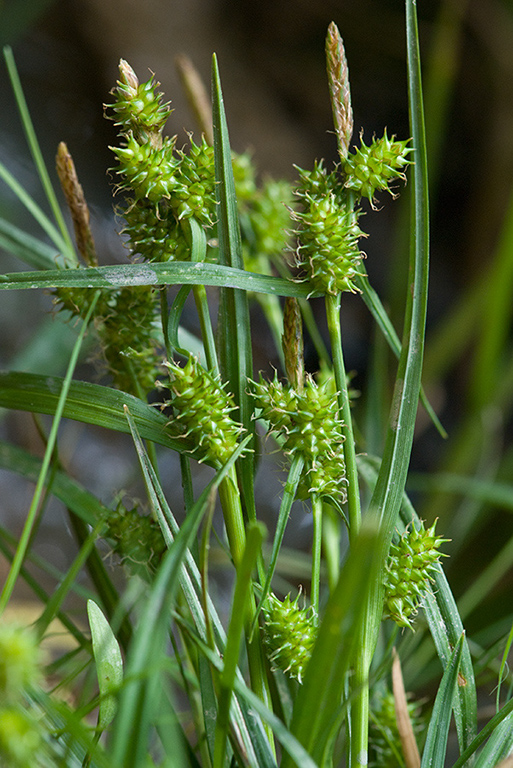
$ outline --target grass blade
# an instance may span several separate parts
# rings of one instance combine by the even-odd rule
[[[233,395],[239,410],[238,417],[248,435],[254,435],[253,404],[248,393],[248,382],[253,376],[252,348],[247,291],[236,288],[223,287],[221,291],[218,324],[219,351],[220,365],[223,380],[228,382],[228,389]],[[217,228],[220,264],[243,270],[241,237],[229,138],[217,60],[214,54],[212,66],[213,129],[216,184],[216,196],[219,214]],[[254,451],[248,451],[239,464],[242,492],[250,520],[256,520],[256,512],[254,508]]]
[[[12,50],[8,45],[4,49],[4,55],[9,75],[16,100],[22,124],[37,171],[44,191],[58,227],[60,231],[59,240],[64,246],[62,249],[63,255],[73,263],[77,262],[75,251],[68,231],[41,152],[17,71]]]
[[[48,440],[43,461],[33,497],[19,542],[18,547],[5,584],[0,597],[0,615],[2,614],[10,598],[28,547],[39,508],[46,480],[50,469],[50,465],[57,440],[58,427],[65,410],[65,406],[70,389],[72,377],[77,363],[82,341],[85,335],[89,321],[92,315],[98,296],[97,294],[93,299],[83,323],[75,344],[70,360],[66,376],[62,381],[62,386],[56,393],[55,414]]]
[[[241,269],[222,264],[178,262],[116,265],[63,270],[30,271],[10,273],[0,275],[0,289],[8,290],[64,287],[103,288],[131,287],[149,285],[203,285],[245,291],[249,290],[259,293],[268,293],[272,295],[305,298],[318,295],[307,282],[299,283],[273,276],[247,272]]]
[[[91,633],[93,651],[97,672],[100,695],[100,701],[98,719],[98,726],[103,730],[111,723],[114,717],[117,705],[113,694],[119,690],[123,677],[123,666],[120,648],[118,643],[107,620],[99,607],[92,599],[87,602],[87,609]]]
[[[454,696],[456,691],[457,681],[463,646],[464,635],[462,635],[452,654],[441,681],[431,717],[422,757],[421,768],[427,768],[444,765]]]
[[[155,409],[132,395],[95,384],[74,381],[70,383],[68,395],[61,416],[125,433],[130,432],[123,410],[124,405],[128,405],[142,436],[147,439],[179,452],[192,448],[185,437],[178,439],[169,432],[168,419]],[[59,378],[19,372],[0,373],[0,406],[37,413],[55,414],[57,407],[63,379]]]
[[[59,259],[59,251],[46,243],[20,229],[5,219],[0,218],[0,247],[35,269],[54,269]]]

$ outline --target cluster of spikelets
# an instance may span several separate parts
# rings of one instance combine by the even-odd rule
[[[35,765],[39,765],[44,747],[42,731],[39,722],[39,712],[34,712],[26,695],[30,688],[38,684],[41,678],[41,654],[35,632],[3,621],[0,627],[0,765],[12,768],[30,768]]]
[[[412,150],[407,146],[408,142],[388,138],[386,131],[382,138],[373,140],[368,147],[362,140],[359,148],[352,154],[347,155],[341,165],[330,172],[325,169],[322,162],[316,163],[311,171],[299,169],[299,183],[295,192],[298,202],[298,209],[291,214],[297,226],[294,231],[297,238],[297,262],[316,291],[329,294],[356,290],[355,278],[363,273],[362,261],[363,257],[358,241],[365,236],[357,223],[361,211],[354,205],[363,197],[368,198],[373,206],[376,192],[390,189],[390,183],[397,179],[405,179],[404,169],[410,162],[408,155]]]
[[[259,381],[253,383],[253,394],[256,400],[257,407],[261,409],[261,418],[269,422],[270,431],[276,434],[281,440],[284,451],[290,455],[300,454],[305,460],[305,471],[298,490],[299,497],[305,498],[310,495],[327,497],[341,504],[346,500],[346,482],[341,422],[338,416],[338,403],[336,393],[332,391],[331,382],[326,382],[319,386],[311,377],[307,377],[305,384],[300,390],[288,384],[282,384],[275,373],[274,379],[268,382],[261,376]]]
[[[289,594],[282,602],[273,593],[269,596],[263,609],[264,619],[263,629],[264,641],[269,653],[270,660],[274,668],[281,670],[290,677],[296,679],[301,683],[307,665],[310,658],[317,633],[317,618],[312,608],[300,607],[299,603],[301,595],[300,592],[293,601]]]
[[[165,549],[165,545],[158,522],[150,516],[141,514],[136,506],[129,509],[123,503],[119,502],[115,510],[111,511],[106,520],[106,529],[103,536],[112,542],[112,552],[117,555],[129,573],[137,574],[143,578],[147,578],[149,573],[157,569]]]
[[[222,465],[230,458],[237,446],[244,427],[232,418],[231,414],[235,407],[233,399],[220,382],[220,379],[202,367],[196,358],[190,356],[183,367],[174,362],[165,363],[170,373],[168,380],[159,383],[164,395],[162,407],[172,418],[170,423],[179,436],[186,437],[193,446],[192,455],[201,462],[205,461],[216,466]]]
[[[193,217],[204,226],[209,226],[216,220],[214,158],[213,148],[203,139],[198,145],[189,136],[189,152],[177,147],[177,137],[163,136],[163,129],[170,112],[169,104],[164,104],[156,82],[153,77],[148,82],[140,84],[135,74],[125,61],[120,63],[120,79],[113,92],[114,102],[109,105],[112,117],[119,127],[121,146],[111,148],[119,163],[114,170],[119,178],[118,188],[127,192],[128,196],[123,213],[126,223],[125,231],[133,251],[149,261],[162,261],[186,258],[186,249],[180,224],[182,220]]]
[[[353,154],[348,155],[342,165],[341,169],[344,176],[344,187],[354,192],[357,197],[365,197],[373,204],[376,192],[386,190],[391,191],[390,182],[399,179],[405,182],[406,178],[404,170],[410,163],[408,156],[413,150],[407,146],[410,140],[400,141],[394,137],[388,138],[386,131],[381,138],[374,138],[368,147],[361,136],[360,145]]]
[[[417,528],[413,525],[405,531],[399,539],[391,545],[385,573],[385,593],[384,616],[392,619],[401,627],[412,627],[412,619],[421,603],[422,596],[428,590],[433,579],[431,573],[437,566],[442,555],[438,550],[441,545],[448,540],[437,536],[435,532],[436,520],[429,529],[425,529],[423,523]]]

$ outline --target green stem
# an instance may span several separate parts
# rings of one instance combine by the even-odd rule
[[[236,473],[233,468],[219,486],[219,495],[221,503],[230,552],[236,569],[241,561],[244,551],[246,543],[246,534]]]
[[[341,530],[341,519],[337,512],[328,504],[323,504],[322,534],[323,552],[324,560],[326,564],[328,586],[331,594],[335,588],[340,574],[340,552]]]
[[[205,351],[206,362],[206,366],[216,377],[220,374],[215,343],[215,339],[210,316],[206,288],[202,285],[193,286],[193,293],[201,327],[201,334]]]
[[[350,768],[361,768],[368,765],[368,731],[369,709],[369,687],[368,683],[369,661],[368,655],[363,648],[357,653],[351,679],[351,686],[354,693],[350,711],[351,723],[350,756]]]
[[[334,372],[338,395],[339,408],[343,422],[342,430],[344,437],[344,455],[348,485],[347,499],[350,541],[354,541],[359,531],[361,523],[361,511],[358,476],[356,460],[355,445],[344,361],[343,357],[340,320],[340,294],[336,296],[329,295],[325,297],[327,320],[331,346]]]
[[[317,494],[312,496],[313,532],[312,559],[311,601],[311,603],[317,617],[319,616],[320,573],[321,561],[322,525],[322,502]]]
[[[348,499],[347,497],[350,542],[354,544],[361,526],[361,508],[355,446],[343,354],[340,323],[340,294],[336,296],[326,295],[326,308],[335,377],[338,392],[339,405],[343,421],[344,453],[348,483]],[[364,625],[362,629],[363,636],[355,657],[351,682],[353,697],[350,713],[351,726],[350,731],[350,768],[356,768],[367,764],[369,701],[368,676],[370,662],[368,628]]]
[[[219,493],[230,550],[235,567],[239,569],[243,560],[246,544],[246,535],[236,471],[232,468],[229,474],[219,485]],[[270,696],[268,688],[259,633],[253,633],[253,617],[256,611],[256,601],[252,590],[249,596],[247,612],[245,617],[244,624],[249,671],[252,689],[267,706],[271,707]],[[271,746],[273,745],[273,736],[270,728],[266,725],[266,730]]]

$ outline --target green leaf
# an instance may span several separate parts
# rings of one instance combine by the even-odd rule
[[[147,439],[177,451],[191,450],[191,446],[187,439],[173,437],[168,426],[168,419],[152,407],[132,395],[92,383],[73,381],[70,386],[67,399],[63,409],[64,417],[125,433],[130,432],[123,410],[124,405],[128,405],[142,436]],[[58,377],[42,376],[20,372],[0,373],[0,406],[29,412],[53,414],[56,409],[63,380]]]
[[[35,165],[44,191],[58,227],[58,229],[53,236],[47,231],[54,243],[61,251],[64,257],[76,263],[77,259],[69,233],[46,167],[33,125],[18,74],[11,48],[7,45],[4,49],[4,55],[11,83],[17,103],[22,124]]]
[[[226,381],[239,409],[238,417],[248,435],[254,435],[253,403],[248,391],[248,381],[253,375],[252,346],[248,299],[247,293],[238,286],[233,288],[225,284],[221,291],[218,324],[219,352],[222,380]],[[222,92],[216,56],[213,55],[212,66],[213,130],[216,185],[216,199],[218,203],[218,217],[217,232],[219,244],[219,257],[221,264],[242,271],[251,281],[243,287],[250,289],[252,275],[243,271],[241,236],[232,165],[232,158]],[[256,522],[256,512],[254,504],[254,451],[248,451],[239,464],[242,494],[249,519]]]
[[[112,722],[117,708],[116,695],[120,687],[123,679],[123,665],[120,648],[107,620],[98,605],[92,600],[88,600],[87,607],[93,651],[96,666],[100,695],[100,701],[98,719],[98,726],[103,730]]]
[[[132,287],[150,285],[204,285],[227,288],[301,298],[319,295],[313,291],[309,283],[298,283],[278,277],[247,272],[241,269],[221,264],[178,262],[117,265],[54,270],[15,272],[0,275],[0,289],[49,289],[59,287],[104,288]]]
[[[454,763],[453,768],[465,768],[469,759],[484,742],[487,738],[492,737],[492,743],[488,754],[499,754],[502,746],[504,746],[503,731],[500,725],[504,722],[509,722],[509,737],[511,737],[511,720],[513,717],[513,699],[510,699],[506,705],[483,727],[469,746]],[[486,760],[478,768],[486,768],[497,763]]]
[[[44,242],[20,229],[16,226],[8,221],[0,217],[0,247],[7,252],[36,269],[55,269],[59,258],[59,251],[54,247],[48,245]]]
[[[463,646],[464,635],[462,634],[451,656],[449,663],[444,672],[435,701],[430,721],[422,757],[421,768],[432,768],[432,766],[444,766],[450,724],[454,698],[458,680],[458,675]]]

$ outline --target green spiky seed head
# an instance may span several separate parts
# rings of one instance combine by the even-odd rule
[[[337,393],[332,390],[331,385],[318,386],[311,377],[307,377],[304,386],[300,392],[290,386],[283,385],[275,375],[273,381],[267,382],[261,376],[259,382],[253,384],[253,393],[263,418],[269,422],[271,432],[277,432],[283,442],[283,450],[291,455],[301,454],[305,461],[304,475],[299,485],[299,495],[303,498],[314,495],[333,498],[340,503],[344,502],[346,495],[346,480],[343,447],[342,425],[338,415]]]
[[[448,541],[435,534],[436,520],[429,530],[425,529],[422,522],[418,529],[413,526],[407,529],[396,543],[391,544],[385,575],[385,593],[384,616],[393,619],[399,626],[412,628],[412,620],[421,602],[422,596],[432,581],[431,571],[436,568],[442,555],[438,550],[441,544]]]
[[[291,215],[297,224],[295,232],[298,242],[297,253],[297,262],[315,289],[323,293],[336,294],[342,291],[356,292],[354,280],[357,275],[364,274],[362,264],[363,255],[358,245],[358,240],[365,235],[358,225],[357,213],[347,201],[346,194],[335,171],[328,174],[319,162],[311,172],[300,171],[300,184],[296,193],[300,203],[300,209]]]
[[[190,250],[179,222],[177,222],[174,211],[168,201],[162,201],[158,206],[145,199],[129,201],[127,208],[123,214],[126,223],[122,232],[130,249],[132,255],[138,255],[147,261],[163,262],[168,261],[187,261],[190,257]]]
[[[190,356],[184,368],[173,362],[165,364],[169,370],[169,380],[164,383],[170,394],[169,398],[164,400],[164,408],[173,410],[174,415],[170,425],[184,437],[188,437],[194,445],[192,455],[201,462],[206,461],[217,466],[224,464],[230,457],[236,448],[243,429],[242,425],[235,421],[230,414],[236,409],[233,398],[220,383],[220,379],[202,367],[196,358]]]
[[[409,140],[399,141],[393,136],[389,139],[385,130],[384,136],[378,139],[374,138],[370,145],[366,145],[362,138],[360,146],[355,153],[348,155],[342,166],[342,171],[345,175],[345,186],[357,193],[358,196],[367,198],[372,202],[377,191],[384,190],[390,191],[390,182],[396,179],[406,180],[404,170],[412,162],[407,157],[413,150],[408,145]]]
[[[119,185],[119,189],[129,189],[134,193],[136,198],[146,198],[152,202],[156,203],[165,198],[170,198],[180,186],[180,182],[177,177],[177,169],[179,162],[174,154],[175,138],[166,138],[160,148],[153,147],[150,142],[140,143],[133,133],[128,133],[124,146],[111,148],[118,160],[118,165],[115,170],[122,180]]]
[[[129,571],[147,578],[148,570],[155,571],[165,550],[165,545],[158,522],[148,515],[142,515],[136,506],[130,509],[120,502],[106,520],[107,528],[104,534],[105,538],[112,540],[113,544],[112,551],[120,557],[121,561]]]
[[[126,287],[110,293],[109,300],[103,314],[95,317],[95,324],[104,361],[117,389],[137,395],[152,389],[161,364],[154,336],[154,322],[159,308],[157,292],[150,286],[139,286],[136,288]]]
[[[311,655],[317,632],[316,617],[313,608],[299,607],[300,592],[293,601],[289,595],[281,602],[273,593],[269,597],[263,610],[264,616],[264,622],[263,631],[265,644],[270,654],[269,658],[274,668],[280,669],[290,677],[296,679],[302,684],[303,675]]]
[[[125,134],[131,132],[144,141],[155,141],[155,137],[160,134],[171,112],[169,103],[163,103],[163,96],[157,90],[160,85],[153,76],[146,83],[140,83],[135,73],[128,63],[122,59],[119,66],[120,79],[112,92],[115,97],[114,103],[106,106],[110,106],[114,114],[112,119],[121,127],[121,132]]]

